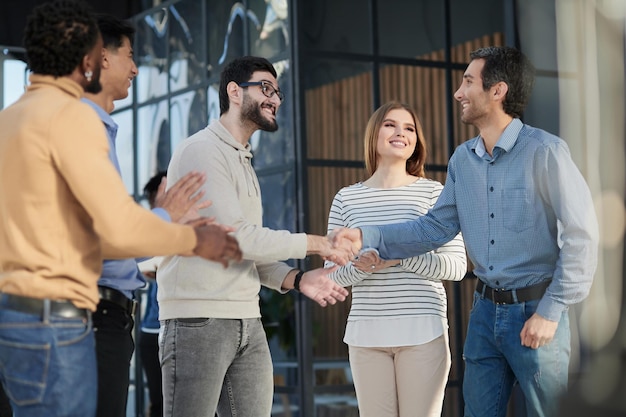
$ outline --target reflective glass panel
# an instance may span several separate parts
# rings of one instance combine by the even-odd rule
[[[118,130],[115,145],[116,151],[123,181],[129,194],[133,195],[135,191],[134,184],[135,161],[134,154],[134,139],[133,120],[132,109],[112,114],[112,117],[118,125]]]
[[[504,2],[500,0],[477,0],[473,1],[461,0],[450,0],[450,12],[452,44],[451,54],[453,62],[469,62],[469,52],[484,46],[504,45]]]
[[[205,55],[206,45],[203,22],[203,2],[187,0],[172,4],[168,8],[170,19],[169,27],[170,87],[172,92],[200,83],[206,78],[206,60]]]
[[[171,152],[170,132],[168,112],[168,100],[163,100],[158,103],[140,107],[137,114],[137,136],[138,140],[137,145],[137,184],[145,184],[157,172],[161,170],[166,170],[169,163]]]
[[[357,2],[350,0],[327,0],[325,1],[302,1],[298,3],[300,16],[299,23],[302,30],[302,36],[300,40],[301,47],[305,50],[312,50],[367,54],[372,53],[371,42],[371,36],[372,30],[370,20],[370,11],[367,1]]]
[[[290,42],[290,35],[288,30],[289,12],[288,4],[287,0],[251,0],[249,13],[254,15],[257,19],[248,19],[250,49],[252,55],[262,56],[272,60],[276,57],[284,57]]]
[[[207,89],[207,95],[206,93],[207,101],[207,111],[208,119],[207,123],[208,125],[211,121],[219,119],[220,114],[219,93],[219,83],[215,83],[210,85]]]
[[[262,195],[263,205],[263,225],[274,230],[286,230],[295,231],[295,207],[296,203],[295,196],[295,178],[292,170],[279,173],[265,175],[261,172],[257,172]]]
[[[443,60],[445,56],[444,8],[445,2],[438,0],[377,0],[377,19],[379,38],[379,54],[383,56],[389,56],[435,60]]]
[[[277,121],[279,128],[276,132],[267,132],[257,131],[253,136],[250,142],[252,146],[254,154],[253,162],[255,169],[259,170],[267,167],[279,166],[293,162],[295,155],[295,140],[293,124],[293,96],[291,90],[291,79],[290,62],[287,60],[273,63],[278,75],[278,85],[285,98],[278,110],[277,115]]]
[[[287,393],[296,391],[297,374],[294,359],[296,347],[296,325],[293,293],[284,294],[262,287],[260,294],[260,305],[262,317],[272,356],[273,363],[278,364],[274,369],[276,387],[275,391],[273,411],[277,413],[282,412],[289,414],[286,410],[293,411],[297,410],[297,400],[295,396]],[[263,225],[274,230],[283,230],[296,231],[296,207],[295,176],[292,170],[277,173],[264,175],[262,171],[257,171],[263,202]],[[291,260],[290,265],[296,265]]]
[[[7,107],[17,100],[24,92],[27,84],[27,74],[26,63],[20,60],[10,58],[0,57],[2,64],[1,73],[3,81],[3,95],[2,100],[0,103],[0,108]]]
[[[167,8],[160,8],[143,16],[136,21],[135,52],[135,58],[139,71],[135,83],[138,102],[141,103],[153,98],[163,96],[168,93],[168,57],[167,53],[168,43],[168,27],[171,17]]]
[[[208,59],[207,74],[211,81],[218,81],[221,70],[226,63],[230,62],[233,58],[246,55],[244,45],[244,27],[247,21],[258,19],[251,17],[249,10],[243,3],[234,1],[212,0],[208,0],[206,9],[207,17],[207,28],[206,41],[208,44]]]
[[[528,22],[528,24],[520,24],[517,26],[519,37],[520,47],[538,70],[563,71],[570,71],[574,70],[563,62],[557,62],[557,28],[555,24],[555,18],[556,14],[555,5],[557,2],[538,0],[526,0],[522,2],[516,2],[516,11],[520,22]],[[567,25],[577,26],[581,23],[569,15]],[[567,46],[562,44],[560,52],[563,53]],[[572,3],[569,7],[575,8]]]
[[[206,102],[204,90],[193,90],[172,97],[170,103],[170,126],[171,147],[172,152],[180,142],[205,127],[206,127],[206,111],[205,104]]]

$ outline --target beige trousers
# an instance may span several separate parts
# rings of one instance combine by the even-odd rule
[[[441,417],[445,389],[451,364],[447,333],[423,345],[385,348],[369,348],[349,346],[349,357],[358,403],[360,417]]]

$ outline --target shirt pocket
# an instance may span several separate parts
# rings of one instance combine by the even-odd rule
[[[521,232],[533,226],[535,221],[535,213],[533,203],[533,191],[526,189],[509,189],[503,191],[503,212],[504,220],[503,224],[506,229],[516,232]]]

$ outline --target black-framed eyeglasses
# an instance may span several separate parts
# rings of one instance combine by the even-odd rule
[[[281,91],[277,89],[270,83],[266,81],[257,81],[253,82],[243,82],[237,85],[241,86],[239,87],[260,86],[261,90],[264,95],[269,98],[273,97],[275,93],[281,102],[284,100],[284,95]]]

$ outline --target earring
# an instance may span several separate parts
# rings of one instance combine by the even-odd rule
[[[90,70],[89,70],[85,72],[84,75],[88,82],[91,82],[92,80],[93,72]]]

